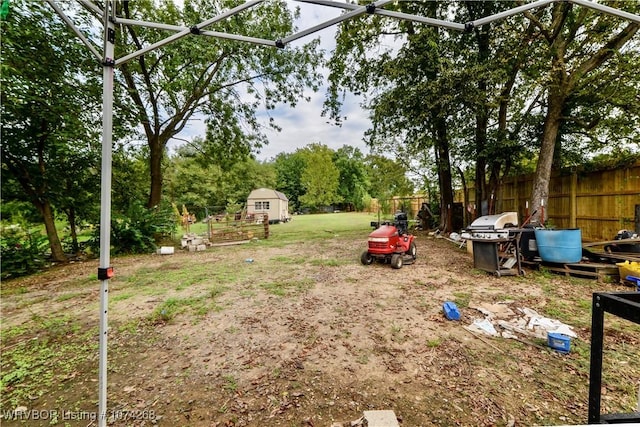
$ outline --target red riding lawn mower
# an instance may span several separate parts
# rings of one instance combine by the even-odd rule
[[[403,212],[399,212],[394,215],[394,219],[393,223],[387,221],[382,223],[372,222],[371,225],[377,227],[374,231],[369,234],[368,241],[368,250],[363,252],[361,256],[361,263],[364,265],[370,265],[375,260],[391,264],[394,269],[399,269],[406,264],[411,264],[415,261],[417,254],[416,246],[414,241],[415,236],[408,234],[408,223],[407,214]]]

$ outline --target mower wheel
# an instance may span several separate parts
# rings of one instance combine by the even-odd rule
[[[417,249],[415,244],[416,243],[412,241],[409,248],[407,252],[407,254],[411,256],[414,261],[417,257]]]
[[[404,262],[402,254],[393,254],[391,258],[391,264],[392,268],[397,269],[403,268],[402,267]]]
[[[369,265],[373,263],[374,259],[374,258],[368,251],[364,251],[361,255],[361,257],[360,259],[362,264],[365,265]]]

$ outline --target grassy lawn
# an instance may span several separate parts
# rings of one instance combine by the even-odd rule
[[[343,235],[346,233],[367,233],[371,231],[370,222],[379,220],[377,214],[354,212],[352,213],[336,213],[301,215],[294,215],[291,222],[270,225],[270,236],[266,244],[272,244],[276,245],[291,242],[312,240],[325,238],[331,235]],[[207,224],[199,222],[190,226],[190,232],[204,235],[207,231]]]
[[[546,271],[527,271],[526,276],[497,278],[475,269],[467,251],[443,239],[418,234],[418,260],[398,271],[385,264],[361,265],[359,259],[376,216],[357,212],[294,216],[291,222],[271,225],[269,238],[197,252],[176,249],[176,254],[112,257],[116,275],[109,283],[109,407],[114,410],[154,412],[156,425],[234,426],[327,425],[355,420],[367,409],[394,409],[406,425],[544,425],[585,423],[587,407],[591,298],[592,292],[626,290],[619,285],[556,275]],[[20,407],[95,412],[97,400],[97,352],[99,284],[96,260],[57,267],[30,277],[4,281],[1,285],[1,411]],[[478,316],[477,305],[499,303],[514,307],[528,307],[573,326],[578,334],[567,356],[549,350],[543,340],[517,340],[474,336],[462,328]],[[607,315],[603,378],[603,412],[630,412],[637,403],[640,351],[640,326]],[[444,320],[441,302],[454,300],[463,314],[459,323]],[[2,419],[2,425],[65,425],[63,419],[25,423]],[[142,420],[112,420],[109,425],[142,425]],[[206,232],[206,224],[193,224],[191,231]],[[88,425],[77,420],[67,425]]]

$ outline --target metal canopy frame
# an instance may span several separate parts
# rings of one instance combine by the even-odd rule
[[[265,0],[248,0],[238,6],[195,25],[189,28],[167,24],[125,19],[116,15],[115,3],[119,0],[102,0],[104,5],[102,9],[90,0],[75,0],[84,8],[103,21],[103,47],[102,54],[65,13],[58,5],[59,0],[45,0],[49,4],[89,50],[103,65],[103,127],[101,173],[100,261],[98,271],[98,277],[101,282],[99,372],[99,411],[97,419],[99,427],[107,427],[107,343],[108,321],[108,284],[113,272],[110,261],[112,147],[113,103],[114,68],[149,52],[187,36],[208,36],[272,47],[285,48],[287,44],[331,26],[366,14],[383,16],[400,20],[407,20],[432,26],[459,31],[471,31],[475,28],[496,21],[536,8],[543,7],[556,2],[569,2],[634,22],[640,23],[640,16],[596,3],[591,0],[538,0],[494,15],[463,23],[459,23],[415,15],[385,10],[381,8],[395,0],[379,0],[363,5],[327,0],[294,0],[299,2],[343,9],[346,13],[280,39],[270,40],[240,35],[204,30],[207,26],[238,14],[263,2]],[[175,34],[118,59],[114,58],[115,36],[115,24],[124,25],[134,25],[171,31]]]

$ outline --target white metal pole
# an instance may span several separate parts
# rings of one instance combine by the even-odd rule
[[[118,59],[116,65],[121,65],[135,58],[165,45],[189,35],[194,31],[198,31],[214,23],[235,15],[246,9],[251,7],[264,1],[265,0],[250,0],[232,9],[198,24],[191,29],[187,29],[166,38],[130,54]]]
[[[444,21],[438,19],[425,17],[399,12],[388,11],[380,8],[376,8],[374,14],[385,16],[397,19],[406,20],[427,24],[428,25],[441,27],[463,31],[465,30],[465,25],[453,22]],[[306,3],[314,4],[331,7],[353,10],[355,10],[362,7],[356,4],[332,1],[333,0],[297,0],[295,1]]]
[[[102,13],[98,7],[90,1],[88,0],[78,0],[78,1],[82,6],[88,10],[92,11],[96,17],[100,17]]]
[[[367,13],[370,7],[375,9],[393,1],[394,0],[379,0],[366,6],[360,6],[356,9],[350,11],[337,17],[333,18],[315,26],[286,37],[281,40],[281,44],[284,45],[333,25]]]
[[[486,17],[473,21],[470,23],[475,27],[481,26],[490,23],[494,21],[503,19],[532,9],[546,6],[559,0],[539,0],[532,3],[530,3],[517,7],[508,10],[497,14]]]
[[[432,26],[446,28],[461,31],[465,31],[465,25],[459,23],[451,22],[433,18],[425,17],[409,14],[397,12],[389,11],[381,9],[376,9],[375,14],[389,17],[398,19],[411,21],[426,24]]]
[[[223,33],[214,31],[200,30],[199,33],[200,35],[216,37],[216,38],[227,39],[274,47],[276,46],[276,41],[258,38],[234,34]],[[126,25],[135,25],[144,27],[161,29],[178,32],[190,31],[190,28],[176,25],[166,24],[144,21],[135,20],[129,19],[117,18],[115,23]]]
[[[629,20],[633,22],[640,23],[640,16],[618,9],[614,8],[601,4],[596,3],[592,1],[586,0],[568,0],[572,3],[576,4],[602,12]]]
[[[107,357],[108,309],[108,286],[112,271],[110,264],[111,196],[112,154],[113,96],[114,74],[114,54],[115,32],[114,24],[109,20],[109,11],[112,6],[111,0],[105,0],[103,19],[104,26],[103,91],[103,127],[101,181],[101,208],[100,231],[100,259],[98,277],[101,281],[100,319],[99,360],[99,413],[98,426],[107,427]]]
[[[56,3],[52,0],[46,0],[49,4],[56,12],[60,17],[67,25],[85,45],[95,56],[97,59],[101,59],[101,55],[93,45],[75,25],[73,22]]]

